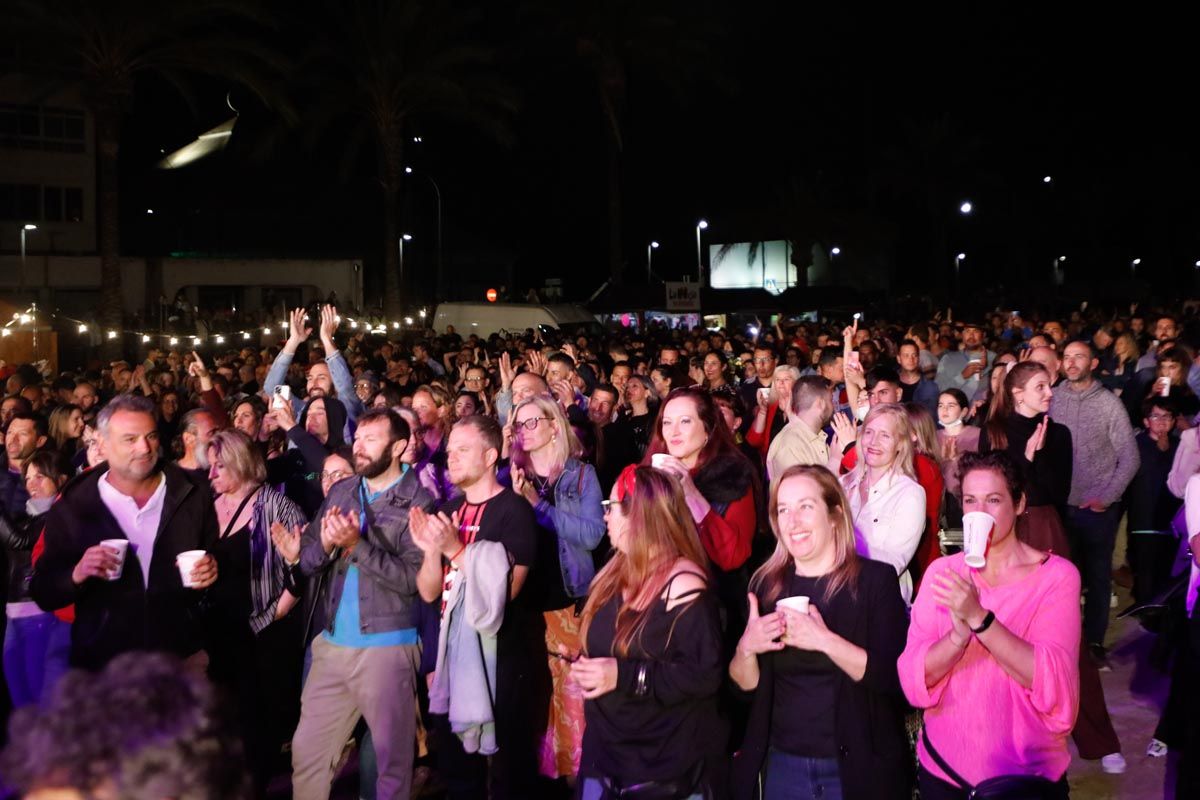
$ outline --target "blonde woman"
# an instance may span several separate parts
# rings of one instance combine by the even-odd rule
[[[525,588],[540,605],[546,621],[546,645],[549,653],[558,653],[560,646],[570,652],[579,652],[581,643],[576,605],[586,594],[595,572],[592,553],[605,533],[601,490],[594,468],[577,460],[580,446],[559,404],[547,395],[537,395],[518,404],[513,413],[514,436],[511,475],[513,489],[530,503],[537,519],[538,564],[533,583]],[[550,667],[553,685],[549,722],[542,750],[542,772],[553,778],[578,774],[582,748],[583,724],[583,697],[567,688],[568,666],[560,659],[552,657]]]
[[[735,797],[751,799],[765,769],[764,800],[821,797],[907,798],[911,795],[903,704],[895,662],[905,646],[906,613],[891,566],[858,556],[848,501],[836,477],[822,466],[795,465],[784,471],[772,494],[768,513],[777,542],[775,552],[750,580],[749,620],[728,670],[737,687],[754,695],[745,741],[735,760],[732,788]],[[780,603],[785,598],[807,598],[807,612]]]
[[[907,604],[912,602],[913,582],[909,569],[926,526],[926,492],[916,479],[912,428],[905,408],[898,404],[879,404],[869,411],[856,446],[857,461],[854,469],[840,478],[848,497],[859,555],[890,563],[899,577],[901,594]]]
[[[299,697],[301,662],[301,615],[288,613],[296,605],[298,592],[290,582],[287,563],[298,558],[299,528],[307,522],[298,505],[266,485],[266,468],[260,449],[242,431],[227,429],[216,432],[206,450],[220,537],[212,549],[221,571],[221,580],[208,592],[212,604],[209,675],[215,682],[232,690],[238,703],[247,756],[257,780],[261,783],[270,776],[272,754],[289,738],[299,712],[294,700]]]
[[[583,690],[587,722],[580,775],[582,800],[635,795],[628,790],[638,786],[648,796],[701,800],[713,786],[709,768],[722,762],[728,733],[718,711],[717,699],[723,672],[719,610],[704,564],[707,560],[678,480],[665,471],[645,466],[624,472],[613,491],[605,523],[616,554],[594,580],[582,617],[583,654],[571,666],[571,678]]]
[[[68,458],[72,458],[79,449],[85,425],[82,411],[79,406],[72,404],[65,404],[54,409],[51,413],[49,419],[49,436],[53,449],[60,451]]]

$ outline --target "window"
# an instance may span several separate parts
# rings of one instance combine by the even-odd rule
[[[62,221],[63,217],[63,189],[58,187],[44,187],[43,192],[43,219],[46,221]]]
[[[6,221],[29,222],[45,221],[50,222],[81,222],[83,218],[83,189],[68,187],[44,187],[34,184],[0,184],[0,220]]]
[[[64,220],[70,222],[83,222],[83,193],[81,188],[66,188],[64,191]]]
[[[85,128],[83,112],[54,107],[44,107],[28,105],[0,104],[0,147],[67,152],[83,152],[85,148]]]

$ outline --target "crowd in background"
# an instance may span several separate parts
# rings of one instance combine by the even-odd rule
[[[960,798],[991,778],[1022,782],[1028,797],[1067,797],[1068,742],[1112,773],[1126,769],[1098,675],[1111,667],[1106,644],[1115,579],[1149,610],[1142,624],[1173,651],[1171,701],[1147,753],[1198,752],[1200,625],[1193,613],[1200,573],[1187,548],[1200,532],[1200,322],[1174,313],[1085,308],[1060,316],[998,311],[963,321],[948,311],[917,322],[854,318],[725,329],[465,334],[450,329],[397,340],[348,328],[333,305],[292,312],[284,345],[198,352],[152,348],[129,360],[45,375],[32,365],[4,365],[0,523],[7,579],[3,674],[13,712],[0,792],[63,787],[118,797],[140,782],[160,781],[160,796],[266,796],[282,774],[298,799],[327,797],[355,742],[360,797],[483,798],[901,797]],[[180,739],[227,736],[220,762],[158,753],[162,769],[138,768],[141,724]],[[120,703],[145,719],[100,741],[83,728],[87,702]],[[968,567],[958,549],[964,514],[980,511],[994,520],[984,567]],[[1177,792],[1196,791],[1195,765],[1182,758]],[[186,662],[136,661],[128,652],[162,651]],[[1124,520],[1124,567],[1111,569]]]

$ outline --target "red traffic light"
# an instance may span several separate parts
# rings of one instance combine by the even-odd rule
[[[498,298],[498,291],[494,288],[489,288],[486,293],[486,299],[490,302],[496,302]]]

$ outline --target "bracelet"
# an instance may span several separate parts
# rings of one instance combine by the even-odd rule
[[[974,634],[977,635],[981,634],[989,628],[995,620],[996,617],[993,611],[989,610],[984,619],[979,626],[971,629]]]

